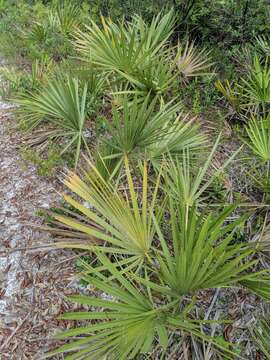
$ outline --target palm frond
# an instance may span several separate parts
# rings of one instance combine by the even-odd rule
[[[86,25],[85,31],[78,31],[76,35],[75,46],[81,55],[82,59],[107,72],[117,74],[123,80],[129,82],[136,92],[146,94],[149,90],[154,94],[160,93],[168,89],[173,82],[175,77],[170,68],[160,57],[165,53],[165,45],[173,29],[175,19],[172,11],[162,16],[159,13],[148,26],[139,16],[134,17],[131,23],[126,24],[122,23],[120,24],[114,23],[110,20],[105,20],[102,16],[102,29],[93,20],[90,27]]]
[[[263,66],[260,62],[258,56],[255,56],[252,66],[249,73],[246,77],[241,78],[241,81],[238,86],[241,93],[243,97],[243,103],[242,107],[248,111],[254,112],[258,115],[261,114],[264,116],[266,115],[269,108],[270,100],[270,68],[267,60]]]
[[[169,158],[166,165],[164,175],[165,181],[167,185],[167,190],[171,195],[173,197],[179,199],[179,203],[183,204],[183,208],[191,207],[195,204],[199,204],[203,201],[207,200],[203,196],[206,191],[214,181],[234,159],[239,152],[240,149],[237,151],[218,168],[213,167],[213,160],[220,140],[221,134],[220,134],[217,139],[205,162],[200,166],[196,168],[192,159],[192,154],[189,146],[183,151],[182,155],[175,159]]]
[[[151,189],[152,193],[152,201],[147,200],[150,192],[148,181],[147,166],[146,162],[144,163],[142,185],[142,197],[139,201],[139,194],[135,189],[135,185],[132,179],[129,166],[128,159],[125,157],[126,177],[128,187],[127,191],[130,196],[130,200],[110,182],[103,179],[102,175],[98,172],[97,168],[91,165],[92,169],[85,174],[85,182],[81,180],[76,174],[70,174],[65,182],[66,186],[75,194],[79,196],[88,206],[67,195],[64,197],[67,203],[82,214],[84,218],[76,216],[76,214],[72,217],[53,214],[54,218],[61,224],[62,224],[70,231],[78,231],[83,235],[81,243],[72,242],[61,243],[62,246],[94,250],[98,240],[107,243],[109,247],[104,247],[103,251],[136,256],[142,260],[149,255],[153,239],[155,233],[152,218],[148,214],[154,211],[159,219],[162,208],[158,205],[157,198],[157,192],[159,188],[159,177],[155,186]]]
[[[245,127],[246,132],[248,136],[248,141],[244,140],[247,145],[253,152],[261,161],[270,161],[270,115],[265,119],[257,119],[253,116],[249,123]]]
[[[254,279],[248,279],[240,281],[241,285],[269,302],[270,300],[270,276],[268,275],[263,275],[259,276],[255,276],[257,277]]]
[[[108,127],[111,139],[106,142],[114,148],[114,157],[122,161],[124,155],[135,158],[144,158],[152,160],[161,159],[166,153],[170,153],[174,156],[181,153],[187,146],[191,150],[201,150],[206,144],[206,136],[198,132],[198,125],[194,124],[194,119],[188,121],[186,117],[179,113],[182,105],[178,103],[174,104],[172,101],[157,108],[157,97],[150,101],[148,96],[142,103],[136,98],[130,103],[126,96],[123,101],[123,109],[119,110],[113,109],[113,117],[111,122],[108,121]]]
[[[96,359],[106,357],[119,360],[134,359],[137,355],[149,352],[156,338],[165,350],[168,345],[168,332],[177,330],[182,332],[186,335],[191,335],[205,341],[210,342],[225,351],[226,355],[230,358],[235,354],[220,345],[210,336],[205,335],[200,329],[200,325],[204,322],[199,320],[194,320],[189,316],[190,306],[185,307],[181,313],[178,306],[179,300],[169,302],[159,305],[153,303],[153,299],[149,294],[146,287],[138,280],[137,285],[125,278],[119,270],[117,265],[108,260],[104,255],[98,254],[98,258],[104,270],[110,273],[115,280],[108,282],[102,273],[93,269],[95,276],[91,275],[84,276],[84,280],[103,293],[103,298],[99,298],[87,296],[71,296],[71,300],[83,305],[91,306],[91,311],[77,312],[64,314],[60,319],[69,320],[89,320],[91,324],[66,331],[56,336],[57,339],[73,339],[70,343],[63,346],[48,354],[50,356],[62,353],[72,353],[66,358],[70,359]]]
[[[259,54],[266,58],[269,57],[270,57],[270,38],[263,35],[259,36],[258,35],[255,39],[254,45],[256,50],[260,53]]]
[[[215,86],[217,90],[221,93],[232,107],[236,112],[239,112],[240,101],[239,96],[236,92],[236,91],[232,86],[228,80],[226,80],[225,79],[224,84],[219,80],[218,79],[215,83]]]
[[[213,64],[210,59],[210,51],[204,50],[206,49],[198,50],[195,46],[195,42],[186,41],[186,43],[184,46],[178,45],[178,50],[176,58],[176,63],[179,71],[185,80],[190,77],[205,75],[211,73],[209,70]]]
[[[82,91],[82,97],[79,93],[79,81],[76,79],[68,78],[66,79],[52,80],[43,88],[38,93],[26,94],[22,95],[15,100],[19,106],[17,112],[21,118],[28,126],[31,130],[35,128],[46,119],[54,128],[51,133],[46,134],[51,138],[56,137],[61,137],[70,138],[70,140],[64,149],[63,152],[67,150],[71,145],[75,144],[76,148],[75,163],[77,164],[82,143],[86,144],[83,131],[86,118],[86,104],[87,84],[84,85]]]
[[[245,218],[241,218],[224,226],[224,222],[236,207],[232,206],[227,207],[218,214],[209,214],[206,218],[198,213],[197,207],[188,208],[185,212],[181,207],[176,200],[170,199],[170,225],[173,247],[173,254],[171,254],[167,243],[157,222],[155,222],[157,232],[162,250],[161,255],[157,254],[157,260],[159,264],[159,270],[157,270],[161,277],[163,282],[170,288],[171,296],[175,297],[186,294],[192,294],[200,290],[232,285],[241,280],[253,278],[257,275],[248,273],[258,261],[249,260],[249,256],[253,253],[253,250],[248,248],[245,244],[232,244],[235,229],[243,224]]]
[[[58,27],[63,33],[68,34],[72,32],[79,25],[80,21],[79,19],[80,9],[79,5],[70,0],[64,0],[64,1],[56,3],[56,6],[53,6],[50,14],[49,15],[50,19],[50,24],[51,24],[53,28]]]

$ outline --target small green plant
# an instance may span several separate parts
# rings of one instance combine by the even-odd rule
[[[30,148],[23,148],[21,151],[22,155],[24,159],[31,162],[37,167],[37,171],[38,175],[43,176],[48,176],[52,175],[54,169],[58,166],[63,164],[63,161],[60,155],[59,149],[60,148],[52,144],[49,144],[48,147],[46,157],[45,156],[41,156],[38,152]]]

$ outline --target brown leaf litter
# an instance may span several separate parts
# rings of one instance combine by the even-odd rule
[[[57,320],[57,315],[71,309],[71,305],[64,296],[77,292],[78,286],[74,276],[74,253],[66,250],[56,250],[52,247],[42,248],[41,245],[52,243],[53,239],[48,235],[26,225],[30,223],[41,224],[36,214],[37,209],[53,207],[58,204],[60,197],[57,191],[61,190],[61,184],[56,180],[49,181],[39,177],[34,167],[24,162],[16,149],[19,139],[16,131],[8,131],[9,126],[14,123],[14,118],[7,111],[0,113],[0,275],[0,356],[1,360],[39,359],[47,350],[55,347],[56,343],[49,339],[56,333],[70,325],[66,322]],[[59,355],[50,359],[63,359]]]

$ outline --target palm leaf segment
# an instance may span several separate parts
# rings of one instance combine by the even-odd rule
[[[248,146],[259,159],[263,161],[270,161],[270,116],[266,117],[268,118],[262,119],[256,119],[254,116],[245,127],[249,140],[245,141]]]

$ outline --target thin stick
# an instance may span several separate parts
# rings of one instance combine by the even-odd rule
[[[27,314],[27,315],[22,321],[14,330],[11,334],[2,345],[0,349],[1,350],[2,350],[8,345],[11,340],[15,335],[17,332],[28,318],[30,315],[30,313]]]

